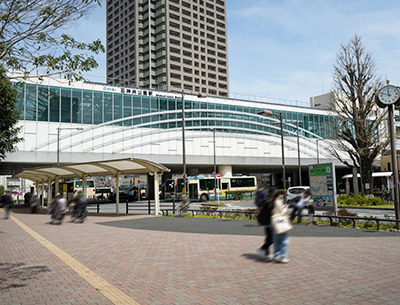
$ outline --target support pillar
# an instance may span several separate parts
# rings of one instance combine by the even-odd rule
[[[117,174],[116,177],[116,214],[119,214],[119,174]]]
[[[155,215],[159,215],[160,209],[159,190],[160,178],[160,175],[156,172],[154,172],[154,213]]]

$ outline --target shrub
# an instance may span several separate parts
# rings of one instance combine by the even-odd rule
[[[372,197],[371,199],[371,195],[364,196],[357,194],[353,196],[346,195],[342,195],[338,197],[338,206],[373,206],[384,205],[387,203],[381,199],[377,197]]]

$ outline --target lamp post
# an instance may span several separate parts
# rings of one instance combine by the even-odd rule
[[[82,130],[84,129],[80,127],[76,128],[65,128],[57,127],[57,165],[59,165],[59,155],[60,151],[59,146],[60,138],[60,134],[61,130]]]
[[[283,179],[283,188],[285,192],[286,190],[286,177],[285,166],[284,147],[283,128],[283,116],[281,112],[280,111],[279,115],[274,114],[272,111],[268,110],[262,110],[258,112],[259,115],[266,116],[274,116],[280,120],[281,134],[281,139],[282,155],[282,159]]]
[[[216,164],[216,149],[215,132],[215,128],[212,128],[209,130],[213,131],[213,142],[214,160],[214,190],[215,200],[217,200],[217,190],[216,192],[217,186],[217,181]]]
[[[301,168],[300,151],[299,134],[299,121],[297,121],[297,138],[298,154],[298,163],[299,179],[299,185],[302,186],[302,179]]]
[[[316,143],[317,153],[317,164],[319,164],[319,143],[320,139],[316,139]]]

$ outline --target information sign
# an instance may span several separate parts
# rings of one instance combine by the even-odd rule
[[[311,190],[315,208],[316,210],[333,211],[337,211],[336,189],[336,185],[335,170],[334,164],[329,163],[327,164],[321,164],[309,165],[309,177]]]

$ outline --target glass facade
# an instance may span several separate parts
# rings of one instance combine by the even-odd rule
[[[20,99],[17,104],[21,111],[21,120],[86,124],[98,124],[107,123],[119,126],[137,126],[165,129],[182,128],[182,99],[98,91],[91,90],[26,84],[19,87]],[[213,127],[220,132],[246,134],[263,134],[267,133],[280,134],[279,120],[275,117],[262,117],[257,114],[260,110],[267,108],[267,104],[260,104],[260,108],[243,106],[213,102],[185,100],[185,128],[206,131]],[[326,128],[330,116],[311,113],[307,113],[306,108],[302,113],[301,108],[293,107],[294,111],[271,111],[278,116],[282,112],[284,124],[284,134],[294,136],[297,132],[297,124],[300,126],[300,135],[311,138],[318,136],[325,138],[329,137],[329,132]]]

